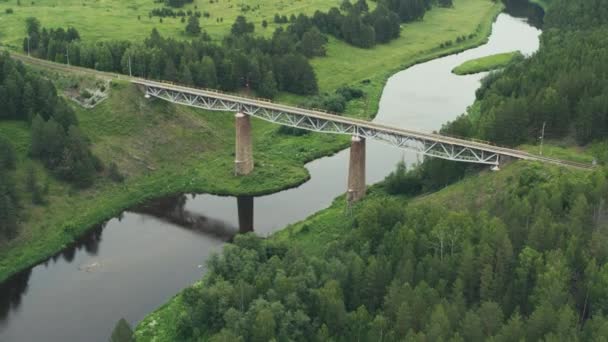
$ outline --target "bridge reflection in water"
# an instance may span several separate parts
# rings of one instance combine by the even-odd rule
[[[238,227],[226,222],[187,209],[186,204],[189,198],[186,194],[158,199],[130,210],[131,212],[151,217],[209,238],[226,242],[232,241],[237,234],[254,232],[254,198],[250,196],[242,196],[236,197],[236,203],[238,214]],[[6,281],[0,284],[0,331],[7,324],[13,311],[18,311],[22,303],[22,299],[28,293],[29,283],[33,268],[30,268],[15,275]],[[48,259],[42,264],[46,267],[63,259],[66,263],[72,263],[78,251],[83,250],[90,256],[97,256],[105,224],[95,227],[68,247]],[[122,220],[122,215],[117,218]],[[86,268],[81,271],[88,271]]]
[[[223,241],[229,241],[233,239],[236,234],[241,233],[254,232],[253,214],[254,206],[254,200],[252,196],[240,196],[236,197],[238,213],[238,227],[235,227],[228,223],[187,209],[186,204],[189,198],[185,195],[179,195],[159,199],[130,210],[135,213],[147,215],[191,231],[219,239]]]

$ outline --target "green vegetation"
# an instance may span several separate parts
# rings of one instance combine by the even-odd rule
[[[20,6],[15,6],[16,0],[0,1],[0,14],[8,8],[14,8],[14,14],[1,16],[0,25],[0,42],[20,49],[24,33],[25,20],[29,17],[37,17],[45,27],[63,27],[67,25],[75,27],[82,35],[82,39],[88,41],[121,40],[143,41],[149,34],[153,28],[157,28],[162,35],[185,39],[184,25],[179,18],[164,18],[161,24],[158,17],[150,17],[149,12],[163,5],[150,0],[133,0],[126,2],[118,0],[105,0],[101,1],[87,0],[48,0],[22,1]],[[277,26],[272,19],[276,13],[288,16],[302,13],[311,15],[317,10],[327,11],[332,7],[340,5],[341,0],[310,0],[294,2],[285,0],[255,0],[255,7],[249,2],[245,3],[222,0],[210,2],[209,0],[197,0],[182,7],[183,10],[196,10],[210,13],[209,17],[201,16],[200,21],[202,28],[215,38],[219,39],[229,32],[232,24],[239,15],[244,15],[260,29],[258,33],[270,36]],[[263,30],[261,24],[264,19],[269,23],[268,28]]]
[[[137,341],[210,340],[259,340],[282,339],[327,341],[461,340],[534,341],[544,339],[593,341],[605,335],[608,322],[602,313],[606,310],[608,263],[608,228],[604,219],[608,188],[606,169],[593,173],[568,171],[535,163],[517,162],[497,173],[487,172],[467,179],[431,195],[414,199],[398,195],[388,195],[380,185],[372,188],[368,197],[348,211],[343,197],[336,200],[331,207],[278,233],[266,242],[250,235],[240,237],[209,262],[209,270],[202,282],[186,290],[140,323],[136,330]]]
[[[462,75],[473,74],[488,71],[494,70],[506,67],[510,63],[514,60],[524,58],[518,50],[513,52],[503,53],[479,58],[467,61],[458,66],[451,71],[455,74]]]
[[[530,0],[530,2],[537,4],[542,7],[543,10],[546,11],[547,11],[552,2],[552,0]]]
[[[571,143],[570,146],[562,144],[557,145],[557,142],[545,142],[542,148],[542,155],[548,157],[580,163],[590,165],[596,157],[593,150],[586,150],[580,147],[573,147]],[[522,145],[517,148],[534,154],[540,154],[540,145]]]
[[[45,206],[24,205],[20,235],[13,240],[0,243],[0,280],[47,257],[71,242],[90,227],[115,215],[126,208],[156,197],[181,192],[201,192],[221,194],[261,194],[274,192],[303,182],[309,177],[302,164],[346,147],[349,139],[328,135],[309,134],[289,137],[280,133],[277,126],[257,121],[253,123],[256,167],[252,176],[241,178],[233,176],[233,152],[234,142],[233,119],[231,113],[210,113],[154,101],[146,101],[133,86],[113,82],[109,99],[86,111],[73,105],[81,130],[90,138],[93,153],[109,168],[104,171],[108,177],[97,179],[91,189],[77,191],[48,175],[38,162],[34,164],[39,185],[48,189]],[[345,115],[368,119],[377,111],[379,99],[386,80],[393,73],[412,64],[481,44],[490,32],[491,21],[501,9],[501,5],[485,0],[456,0],[453,8],[436,8],[426,13],[424,20],[406,25],[400,38],[371,49],[359,49],[331,37],[326,57],[313,59],[312,64],[317,75],[321,93],[333,93],[343,85],[350,85],[362,90],[365,95],[346,104]],[[16,176],[17,191],[26,195],[26,171],[31,162],[26,155],[30,149],[30,133],[26,124],[18,122],[1,122],[0,136],[8,137],[15,149],[18,157]],[[45,76],[54,80],[60,89],[67,95],[84,82],[95,83],[61,74],[45,72]],[[439,48],[441,42],[473,33],[475,37],[447,48]],[[301,104],[306,98],[280,93],[278,101]],[[112,163],[116,164],[119,172],[124,178],[123,182],[112,181]],[[77,27],[84,40],[89,35]],[[66,23],[57,22],[60,27]]]
[[[545,30],[539,52],[528,58],[507,66],[502,73],[491,75],[485,79],[477,94],[480,105],[480,116],[471,128],[471,135],[500,144],[513,146],[536,141],[541,134],[542,127],[546,126],[545,137],[552,139],[571,139],[582,145],[606,138],[608,130],[608,79],[605,64],[600,56],[608,56],[608,30],[606,26],[608,14],[606,6],[593,0],[569,1],[553,1],[545,19]]]
[[[262,241],[252,235],[240,236],[209,262],[209,270],[201,282],[187,289],[139,324],[135,332],[139,341],[205,340],[218,341],[233,340],[396,341],[400,340],[505,341],[570,340],[595,341],[608,335],[608,253],[608,210],[604,207],[608,196],[608,170],[600,168],[591,173],[520,161],[503,168],[502,172],[477,174],[436,193],[416,198],[407,197],[434,188],[423,183],[429,179],[446,184],[460,177],[466,168],[441,169],[447,162],[425,161],[421,168],[407,173],[403,164],[382,184],[372,188],[368,197],[350,209],[342,196],[329,208]],[[503,73],[490,74],[477,94],[478,102],[471,107],[472,117],[463,116],[441,129],[443,133],[486,138],[507,144],[535,141],[539,135],[534,124],[545,122],[552,128],[543,153],[589,163],[590,154],[602,160],[606,154],[606,69],[600,57],[606,55],[606,7],[596,0],[553,1],[541,50],[530,59],[511,63]],[[598,140],[582,153],[580,149],[556,147],[556,141],[570,147],[575,139],[582,143]]]

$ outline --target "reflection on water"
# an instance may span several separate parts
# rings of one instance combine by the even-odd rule
[[[254,232],[254,198],[251,196],[237,196],[237,202],[239,225],[239,232],[241,233]]]
[[[16,310],[20,307],[22,296],[27,293],[28,283],[32,270],[30,269],[19,273],[0,285],[0,327],[2,326],[11,310]]]
[[[149,202],[144,205],[131,209],[132,213],[148,216],[195,233],[202,236],[219,240],[223,242],[231,241],[237,233],[253,232],[253,212],[254,198],[250,196],[241,196],[236,198],[236,204],[239,224],[238,228],[228,223],[188,210],[186,204],[189,199],[187,195],[179,195],[166,197]],[[11,311],[19,311],[23,296],[27,294],[28,286],[32,272],[31,268],[12,277],[0,285],[0,333],[3,326],[8,322]],[[45,261],[41,266],[47,268],[61,260],[72,264],[78,251],[84,251],[88,256],[95,257],[98,253],[105,225],[98,225],[74,243]],[[104,267],[98,262],[91,262],[78,265],[78,271],[94,272],[96,267]],[[119,223],[125,215],[121,215],[117,219]],[[234,202],[235,198],[225,197]],[[193,199],[197,195],[192,195]]]
[[[514,17],[526,18],[528,23],[534,27],[540,29],[542,28],[544,21],[544,10],[538,5],[530,2],[526,0],[503,0],[506,6],[505,12]]]
[[[224,221],[212,218],[194,211],[189,210],[186,206],[189,198],[185,195],[177,195],[155,200],[144,205],[131,209],[131,212],[147,215],[188,230],[211,237],[217,238],[223,241],[229,241],[239,232],[253,232],[253,196],[236,197],[239,227],[236,229],[228,223]],[[233,198],[227,197],[233,201]],[[192,198],[196,198],[195,194]]]

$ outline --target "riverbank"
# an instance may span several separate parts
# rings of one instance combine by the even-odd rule
[[[4,280],[14,273],[37,263],[63,248],[91,227],[118,214],[125,209],[156,197],[183,192],[200,192],[230,195],[271,193],[300,184],[308,179],[308,173],[303,165],[310,160],[333,153],[347,146],[348,138],[312,134],[301,137],[279,136],[276,126],[254,121],[256,171],[250,177],[238,178],[232,176],[234,134],[232,126],[233,115],[200,111],[156,102],[146,103],[134,87],[117,83],[109,100],[92,110],[77,110],[84,131],[92,137],[94,151],[106,162],[115,160],[129,176],[123,185],[101,182],[93,189],[82,193],[73,191],[62,184],[51,181],[51,193],[48,207],[27,207],[31,213],[25,222],[24,234],[2,247],[0,254],[0,279]],[[492,19],[501,11],[501,5],[481,0],[456,0],[454,9],[432,9],[423,22],[407,25],[398,41],[379,47],[375,71],[365,84],[360,84],[362,75],[347,72],[357,60],[363,65],[369,61],[362,57],[377,50],[349,49],[350,57],[330,52],[328,57],[314,61],[321,88],[326,91],[334,84],[357,84],[367,93],[366,99],[350,103],[346,114],[369,119],[377,111],[379,98],[387,78],[398,70],[410,65],[482,44],[490,33]],[[20,154],[19,169],[25,168],[28,136],[26,128],[17,124],[1,124],[0,132],[17,139]],[[437,42],[474,32],[473,38],[447,48],[440,48],[427,36],[437,36]],[[291,96],[282,96],[279,101],[296,102],[302,99]],[[452,18],[466,18],[466,23],[455,22]],[[327,71],[332,64],[336,72]],[[404,65],[391,64],[398,60]],[[146,150],[144,157],[137,155]],[[335,77],[338,70],[340,77]]]

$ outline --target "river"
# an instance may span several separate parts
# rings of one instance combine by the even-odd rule
[[[239,231],[249,231],[254,227],[256,233],[266,236],[290,224],[301,220],[330,205],[334,198],[345,193],[349,151],[345,150],[336,155],[316,160],[306,165],[312,178],[300,187],[261,197],[223,197],[208,195],[182,195],[157,201],[126,212],[94,229],[75,244],[45,262],[17,275],[0,286],[0,341],[107,341],[115,322],[122,317],[134,324],[181,290],[199,279],[205,270],[205,261],[211,253],[216,252]],[[456,76],[451,73],[452,68],[467,60],[496,53],[519,50],[527,56],[538,50],[540,30],[524,19],[503,12],[497,18],[487,44],[461,53],[433,60],[397,73],[389,79],[382,95],[376,122],[430,132],[464,112],[473,102],[483,74]],[[373,141],[367,141],[367,183],[372,184],[384,179],[402,158],[410,165],[418,160],[416,154]]]

